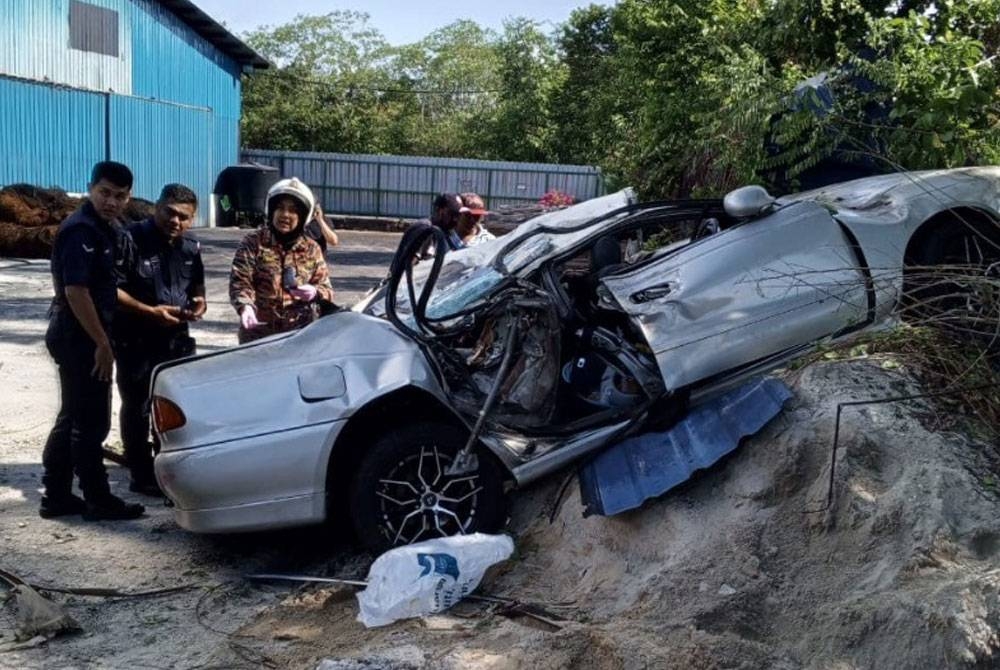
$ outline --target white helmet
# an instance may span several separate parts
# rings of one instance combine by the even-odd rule
[[[305,211],[300,211],[300,225],[304,225],[310,218],[315,208],[315,199],[310,188],[295,177],[278,180],[268,191],[267,195],[266,216],[269,223],[272,219],[274,198],[281,196],[289,196],[300,202]]]

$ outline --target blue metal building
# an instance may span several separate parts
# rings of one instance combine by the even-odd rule
[[[0,185],[23,182],[75,192],[85,191],[91,165],[100,160],[118,160],[130,166],[137,177],[133,194],[153,201],[164,183],[181,182],[193,188],[201,199],[200,222],[208,221],[214,176],[225,166],[238,162],[242,72],[254,68],[267,68],[267,62],[188,0],[0,0]]]

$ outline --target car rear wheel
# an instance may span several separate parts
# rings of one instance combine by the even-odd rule
[[[362,460],[351,485],[350,498],[351,517],[358,539],[369,548],[379,550],[439,537],[478,532],[497,532],[506,522],[506,508],[501,471],[495,460],[488,454],[479,454],[476,469],[453,475],[446,472],[467,440],[467,432],[453,425],[439,422],[420,422],[410,426],[396,427],[381,435],[373,444]]]

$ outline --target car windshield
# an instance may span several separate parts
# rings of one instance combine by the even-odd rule
[[[592,199],[571,207],[543,214],[522,224],[509,234],[476,246],[448,253],[428,303],[426,315],[435,320],[445,319],[466,310],[485,298],[508,276],[531,269],[546,258],[571,246],[581,239],[593,234],[592,227],[585,226],[580,230],[573,230],[589,221],[634,202],[635,197],[630,188],[613,194]],[[433,263],[424,260],[414,268],[413,275],[415,293],[418,297]],[[397,297],[397,312],[402,319],[411,313],[406,282],[400,282]],[[603,228],[608,222],[602,221],[594,224]]]

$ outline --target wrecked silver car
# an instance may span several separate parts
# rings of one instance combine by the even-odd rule
[[[403,237],[387,282],[351,310],[326,316],[303,330],[159,367],[153,385],[154,420],[162,441],[155,472],[183,527],[198,532],[251,531],[343,519],[367,545],[382,547],[452,534],[496,530],[506,522],[506,494],[633,434],[668,427],[692,408],[817,346],[891,321],[909,293],[921,290],[918,269],[961,262],[987,274],[1000,256],[1000,167],[886,175],[776,199],[759,187],[744,187],[718,200],[637,203],[629,189],[537,217],[495,241],[414,265],[414,254],[436,230],[414,227]]]

